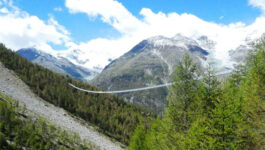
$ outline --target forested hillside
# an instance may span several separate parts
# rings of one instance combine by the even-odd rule
[[[48,149],[46,150],[55,149],[96,149],[95,147],[89,146],[84,143],[78,136],[72,133],[67,132],[59,128],[52,125],[45,120],[41,118],[34,118],[23,113],[24,110],[23,107],[19,107],[17,103],[11,99],[0,93],[0,150],[14,150],[33,149],[31,150],[43,149],[41,150]]]
[[[144,122],[149,123],[155,115],[148,111],[139,107],[127,103],[113,95],[91,94],[84,93],[70,87],[67,83],[71,83],[80,87],[91,90],[97,90],[97,89],[89,85],[65,76],[60,75],[31,62],[22,57],[8,49],[4,45],[0,45],[0,61],[8,68],[14,71],[32,90],[32,91],[45,100],[49,102],[65,109],[74,115],[78,116],[91,123],[99,127],[99,130],[123,143],[128,144],[128,141],[137,125],[140,122]]]
[[[265,39],[263,38],[258,43],[256,48],[252,50],[246,63],[244,66],[239,66],[234,72],[232,76],[222,83],[218,81],[214,75],[214,73],[210,68],[203,76],[203,80],[197,80],[197,68],[188,55],[177,66],[174,79],[176,84],[169,90],[168,103],[163,118],[158,118],[153,122],[151,127],[149,128],[144,125],[139,125],[135,131],[134,135],[131,139],[129,149],[134,150],[177,150],[191,150],[206,149],[217,150],[221,149],[224,150],[236,149],[261,150],[265,149]]]

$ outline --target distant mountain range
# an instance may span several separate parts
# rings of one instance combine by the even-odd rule
[[[87,81],[93,79],[99,72],[94,70],[88,69],[74,64],[66,58],[59,56],[57,56],[57,57],[34,48],[25,48],[17,51],[18,54],[25,58],[46,68],[58,73],[68,75],[72,77],[80,80]]]
[[[65,74],[77,79],[87,81],[104,90],[122,90],[143,87],[170,82],[172,74],[177,63],[182,60],[184,54],[189,53],[194,61],[198,65],[202,72],[207,66],[211,65],[215,70],[219,72],[230,70],[233,68],[220,65],[220,60],[215,59],[213,55],[216,46],[216,42],[210,39],[206,36],[201,36],[195,39],[189,38],[178,34],[171,38],[160,36],[151,37],[142,41],[131,49],[131,50],[119,58],[114,60],[99,73],[103,69],[100,68],[91,67],[95,69],[90,69],[83,67],[89,60],[84,58],[80,59],[79,58],[83,53],[79,50],[73,50],[66,53],[54,55],[32,48],[21,49],[16,52],[31,61],[47,68],[61,74]],[[146,107],[158,113],[162,112],[166,101],[167,92],[166,88],[160,88],[151,90],[131,93],[118,94],[124,99],[134,104]],[[235,49],[229,51],[229,54],[231,65],[242,63],[246,58],[247,53],[251,46],[242,44]]]
[[[205,36],[202,36],[196,39],[192,39],[179,34],[171,38],[160,36],[151,37],[139,43],[128,52],[105,67],[103,71],[90,82],[100,88],[106,90],[119,90],[143,87],[170,82],[172,74],[177,63],[182,60],[184,54],[187,53],[191,56],[194,62],[198,64],[198,65],[202,72],[210,64],[218,71],[226,71],[232,68],[227,68],[218,66],[218,61],[211,57],[211,53],[214,49],[216,43]],[[122,97],[129,102],[146,107],[158,113],[162,113],[166,100],[167,92],[166,88],[159,88],[161,89],[156,89],[132,93],[126,93],[117,95]],[[230,51],[231,58],[231,62],[245,59],[246,54],[243,46],[241,46],[237,49]]]

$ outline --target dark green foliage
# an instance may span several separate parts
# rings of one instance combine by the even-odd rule
[[[171,91],[168,97],[169,101],[168,109],[166,110],[166,114],[172,122],[175,125],[174,130],[179,131],[183,131],[188,129],[190,125],[193,118],[194,118],[193,114],[190,114],[191,110],[195,109],[194,104],[196,91],[198,86],[197,87],[197,82],[196,75],[197,67],[192,61],[192,60],[187,53],[184,57],[183,62],[180,62],[177,66],[174,79],[175,84],[174,84],[170,90]]]
[[[80,117],[87,121],[91,122],[99,127],[101,131],[123,143],[128,144],[128,141],[137,125],[141,121],[150,121],[154,116],[154,114],[148,111],[136,106],[127,103],[120,99],[115,96],[107,94],[90,94],[79,91],[69,86],[68,83],[71,83],[75,85],[86,89],[93,90],[97,90],[97,89],[89,85],[55,73],[44,68],[36,64],[34,64],[25,59],[21,57],[17,54],[7,49],[6,49],[4,45],[0,45],[0,61],[8,68],[13,70],[36,94],[42,98],[47,101],[63,108],[67,110],[71,113]]]
[[[19,110],[22,109],[15,105],[14,106],[12,99],[7,102],[0,101],[0,149],[11,150],[15,150],[30,149],[35,150],[40,149],[44,150],[45,149],[49,150],[52,149],[54,150],[59,149],[91,149],[94,147],[89,147],[84,144],[78,137],[66,132],[47,123],[45,120],[38,118],[34,121],[29,117],[21,114]],[[1,98],[3,96],[0,92]]]
[[[132,142],[144,138],[145,143],[140,143],[145,147],[142,149],[159,150],[181,149],[190,150],[206,149],[215,150],[225,150],[236,149],[261,150],[265,149],[265,39],[262,39],[254,50],[249,54],[249,58],[245,65],[238,67],[232,75],[223,83],[219,82],[211,70],[207,71],[202,80],[195,81],[195,71],[189,57],[185,57],[183,63],[179,63],[175,76],[175,86],[171,89],[169,98],[169,104],[166,110],[164,118],[155,120],[150,129],[145,129],[146,135],[141,135],[138,139],[134,138]]]

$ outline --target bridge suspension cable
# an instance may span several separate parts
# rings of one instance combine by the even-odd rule
[[[109,91],[93,91],[84,89],[77,87],[74,85],[70,83],[69,84],[70,86],[78,90],[90,93],[99,94],[114,94],[123,93],[134,92],[146,90],[158,88],[170,86],[174,84],[175,83],[169,83],[163,84],[152,86],[140,88],[130,89],[125,90]]]
[[[89,93],[94,94],[112,94],[125,93],[134,92],[153,89],[159,88],[166,87],[170,86],[174,84],[174,82],[172,82],[170,83],[161,84],[157,85],[151,86],[139,88],[131,89],[122,90],[110,91],[97,91],[87,90],[76,86],[70,83],[68,83],[69,85],[70,86],[78,90]],[[215,76],[224,75],[232,72],[230,71],[226,72],[223,72],[215,75]],[[198,80],[202,78],[200,76],[200,78]]]

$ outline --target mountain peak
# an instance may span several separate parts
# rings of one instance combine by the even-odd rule
[[[190,39],[187,37],[182,35],[182,34],[179,33],[177,34],[173,37],[173,39],[177,40]]]
[[[172,43],[172,39],[162,36],[155,36],[151,37],[145,40],[149,42],[147,43],[157,46],[166,45],[170,45],[168,44]]]
[[[208,38],[207,36],[203,35],[204,36],[200,36],[200,37],[196,39],[197,43],[199,43],[199,45],[203,48],[207,50],[213,50],[215,48],[216,42],[213,41]]]
[[[194,40],[185,36],[184,36],[180,34],[176,34],[174,37],[170,38],[163,36],[154,36],[147,39],[145,39],[149,42],[148,43],[156,47],[158,47],[163,46],[161,47],[168,46],[185,47],[187,47],[189,45],[199,46],[198,45],[198,43]]]
[[[135,46],[128,52],[122,56],[115,60],[105,67],[103,71],[95,78],[90,82],[103,90],[116,90],[134,88],[157,84],[162,84],[168,82],[176,66],[182,59],[185,53],[189,53],[194,61],[200,66],[204,67],[207,60],[208,52],[199,46],[195,40],[180,35],[174,36],[176,37],[169,38],[162,36],[154,36],[142,41]],[[140,92],[137,96],[133,94],[129,93],[122,94],[120,95],[128,101],[138,105],[145,106],[157,112],[162,112],[164,104],[166,97],[166,89],[160,89],[155,92],[150,91],[146,92]]]
[[[145,39],[151,42],[159,40],[168,39],[167,37],[160,35],[156,36],[153,36],[149,38]]]
[[[24,48],[17,50],[17,52],[30,53],[35,53],[40,54],[41,52],[42,51],[35,49],[37,48]]]

